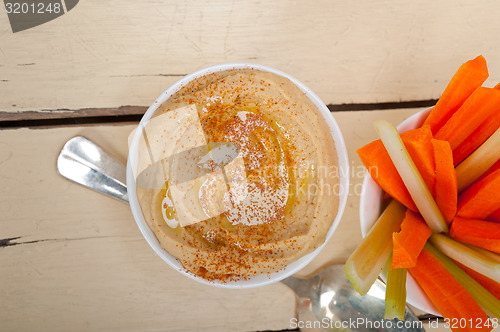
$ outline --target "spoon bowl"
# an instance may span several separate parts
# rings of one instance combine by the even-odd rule
[[[318,331],[327,329],[346,331],[424,331],[422,324],[407,306],[404,321],[382,319],[385,311],[385,285],[382,281],[377,280],[366,295],[362,296],[354,290],[345,276],[344,265],[340,264],[328,267],[312,277],[304,279],[291,276],[281,281],[293,290],[297,296],[297,305],[298,321],[303,323],[300,327],[302,331]]]

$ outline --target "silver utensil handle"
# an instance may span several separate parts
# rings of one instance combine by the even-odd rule
[[[69,140],[62,149],[57,159],[57,171],[64,177],[93,190],[120,200],[127,203],[129,202],[126,184],[126,170],[124,165],[116,160],[94,143],[84,137],[76,136]]]
[[[310,294],[310,289],[314,288],[314,287],[319,285],[320,281],[318,277],[308,278],[307,279],[290,276],[280,281],[294,291],[296,295],[300,298],[305,297],[307,298]]]

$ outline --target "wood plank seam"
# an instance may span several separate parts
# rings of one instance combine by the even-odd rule
[[[110,238],[115,236],[93,236],[74,238],[52,238],[33,240],[18,242],[18,240],[22,238],[21,236],[17,236],[17,237],[6,238],[4,239],[0,239],[0,248],[6,248],[4,247],[23,245],[28,244],[32,244],[44,242],[57,241],[69,241],[82,240],[97,239]]]
[[[114,108],[89,108],[77,110],[50,110],[0,113],[0,129],[28,127],[48,127],[72,125],[138,122],[147,109],[147,106],[129,106],[131,105]],[[326,105],[331,112],[346,112],[357,111],[401,109],[429,107],[435,104],[437,100],[431,99],[429,100],[409,101],[370,103],[332,104]]]
[[[8,121],[0,121],[0,129],[36,128],[61,127],[79,125],[89,125],[109,124],[118,123],[122,124],[129,123],[135,123],[139,122],[143,114],[144,113],[139,114],[126,115],[104,116],[98,116],[78,117],[66,118],[44,119],[32,119]]]

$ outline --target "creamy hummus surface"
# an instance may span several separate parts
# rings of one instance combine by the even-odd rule
[[[338,207],[339,178],[335,145],[326,122],[314,104],[288,79],[268,72],[234,69],[204,76],[189,83],[159,107],[146,127],[140,146],[140,160],[137,172],[137,195],[145,218],[163,248],[176,257],[188,271],[209,280],[229,281],[260,274],[275,272],[320,246],[336,216]]]

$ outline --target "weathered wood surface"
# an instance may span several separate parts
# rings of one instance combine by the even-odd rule
[[[226,0],[204,1],[113,0],[109,1],[87,0],[80,2],[73,10],[50,22],[21,32],[12,33],[5,10],[0,10],[0,112],[8,114],[0,116],[13,118],[8,113],[23,111],[43,111],[49,115],[64,110],[99,113],[100,109],[117,108],[121,106],[148,106],[171,84],[186,74],[209,65],[227,62],[251,62],[275,67],[292,75],[310,87],[328,104],[393,102],[436,99],[460,64],[482,53],[489,62],[491,76],[490,85],[500,81],[500,45],[498,41],[500,3],[494,0],[482,1],[408,1],[396,2],[383,0],[341,1],[232,1]]]
[[[104,330],[108,331],[167,330],[247,331],[288,329],[295,314],[294,294],[280,283],[252,290],[230,291],[201,285],[172,270],[153,252],[142,238],[127,205],[89,191],[60,177],[55,170],[56,157],[65,141],[75,135],[83,135],[95,141],[124,163],[127,153],[126,139],[135,122],[159,94],[184,75],[210,65],[227,62],[252,62],[277,68],[299,79],[319,95],[334,113],[346,140],[351,161],[351,185],[348,205],[341,223],[332,239],[318,257],[298,275],[306,276],[331,263],[343,263],[360,240],[358,209],[363,170],[354,150],[376,137],[371,122],[382,117],[396,124],[420,108],[432,105],[460,64],[482,53],[487,58],[491,75],[485,85],[492,86],[500,81],[500,45],[498,41],[500,3],[496,1],[441,1],[397,2],[382,0],[297,2],[284,0],[244,2],[224,0],[205,1],[145,0],[86,0],[64,15],[50,22],[22,32],[12,33],[5,11],[0,8],[0,127],[23,127],[0,131],[0,331],[53,331]]]
[[[281,283],[250,290],[225,290],[203,285],[189,279],[172,269],[157,256],[142,237],[127,205],[74,184],[57,174],[55,160],[65,141],[76,135],[83,135],[95,141],[119,160],[125,162],[127,151],[127,137],[134,125],[95,126],[40,129],[13,129],[0,131],[0,176],[3,189],[0,196],[0,331],[63,331],[96,330],[119,331],[181,330],[234,331],[279,330],[290,328],[290,319],[296,316],[294,294]],[[339,112],[334,114],[343,132],[348,134],[347,144],[351,162],[351,183],[348,204],[341,222],[334,236],[317,258],[297,275],[305,276],[313,273],[326,264],[343,263],[361,238],[358,213],[359,195],[364,171],[354,149],[376,137],[371,125],[373,119],[384,118],[397,124],[416,110],[410,110]]]

